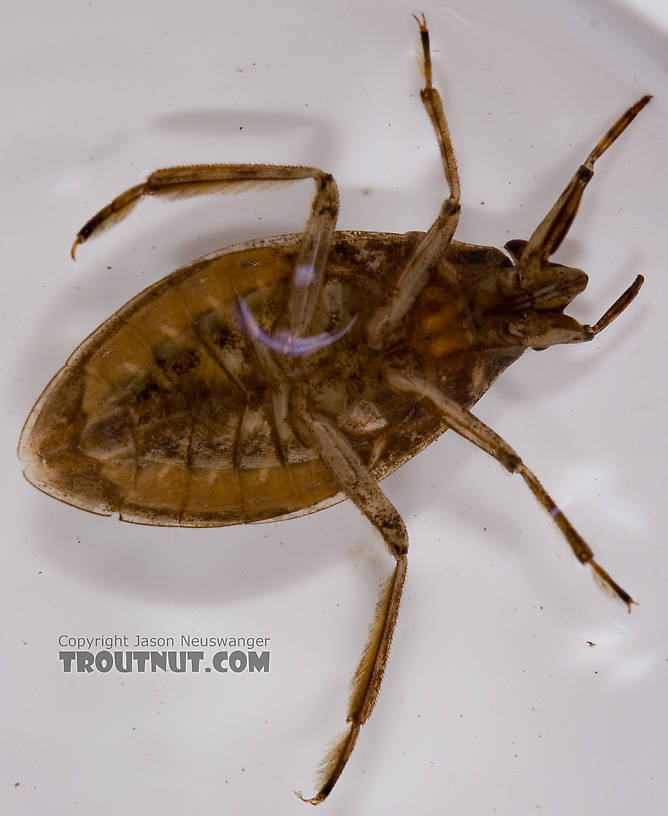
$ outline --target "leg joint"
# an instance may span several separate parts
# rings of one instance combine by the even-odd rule
[[[515,473],[520,470],[523,464],[522,459],[513,451],[508,452],[504,451],[499,451],[498,458],[501,464],[511,473]]]
[[[458,199],[450,197],[445,200],[441,208],[441,217],[448,217],[460,214],[461,206]]]
[[[397,558],[403,558],[407,555],[409,547],[408,544],[408,540],[399,544],[397,543],[391,543],[390,547],[392,554]]]
[[[404,523],[400,516],[398,514],[393,518],[389,518],[381,522],[376,524],[393,556],[398,559],[405,558],[408,552],[409,544],[407,532]]]
[[[592,177],[594,172],[592,168],[585,165],[581,165],[576,173],[578,180],[586,184]]]

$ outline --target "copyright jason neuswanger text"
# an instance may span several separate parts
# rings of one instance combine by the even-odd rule
[[[208,636],[183,635],[178,636],[104,635],[91,637],[62,634],[58,639],[59,647],[70,647],[58,653],[64,673],[84,673],[117,671],[122,673],[137,672],[215,673],[269,672],[270,654],[269,647],[270,637]],[[205,650],[212,650],[210,659]]]

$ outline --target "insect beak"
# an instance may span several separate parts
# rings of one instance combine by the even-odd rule
[[[554,264],[549,264],[530,282],[531,290],[535,308],[543,310],[561,309],[568,305],[576,296],[586,288],[588,281],[587,275],[580,269]]]

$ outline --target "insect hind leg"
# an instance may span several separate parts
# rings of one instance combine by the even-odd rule
[[[358,507],[382,536],[396,563],[393,572],[380,590],[375,616],[364,651],[354,676],[347,717],[348,727],[322,763],[319,789],[314,797],[307,799],[297,794],[304,801],[315,805],[324,801],[335,785],[352,753],[362,726],[372,713],[382,681],[396,623],[407,567],[408,536],[401,516],[385,495],[342,431],[327,417],[310,412],[305,406],[301,406],[296,416],[296,428],[312,448],[317,451],[341,488]]]
[[[150,174],[143,182],[128,189],[116,197],[87,221],[77,234],[70,253],[74,259],[77,247],[125,218],[144,196],[164,196],[173,198],[188,197],[206,194],[236,192],[247,189],[259,189],[277,184],[311,178],[315,180],[319,189],[329,186],[329,182],[324,183],[320,180],[332,177],[315,167],[250,164],[207,164],[199,165],[177,166],[159,169]],[[338,213],[338,197],[335,193],[335,206]]]
[[[339,201],[337,185],[332,175],[314,167],[253,164],[212,164],[207,165],[178,166],[156,170],[142,183],[130,188],[115,198],[92,217],[79,231],[72,246],[71,253],[73,259],[79,245],[126,217],[140,200],[146,196],[189,197],[203,194],[235,192],[245,189],[261,188],[310,178],[314,180],[316,187],[290,289],[287,308],[287,338],[310,340],[305,345],[308,354],[333,340],[328,336],[317,341],[299,337],[309,329],[323,284],[325,267],[338,215]],[[250,330],[255,328],[250,318],[243,324]],[[286,343],[287,354],[292,345]]]

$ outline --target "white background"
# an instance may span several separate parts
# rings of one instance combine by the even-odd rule
[[[142,204],[124,224],[81,249],[76,265],[67,256],[76,231],[99,207],[157,167],[180,163],[253,161],[318,165],[335,173],[341,193],[340,227],[401,232],[429,227],[445,193],[435,141],[420,103],[414,11],[425,10],[432,33],[436,82],[443,94],[461,172],[463,207],[458,239],[496,245],[530,234],[596,141],[622,110],[647,91],[656,98],[599,164],[574,227],[555,258],[587,270],[591,284],[569,311],[583,322],[594,322],[640,271],[647,279],[636,303],[593,343],[525,355],[475,409],[523,455],[595,550],[601,562],[641,603],[631,614],[599,593],[521,481],[450,433],[383,483],[405,517],[411,538],[408,581],[388,670],[376,710],[324,813],[583,814],[662,813],[667,791],[668,575],[666,484],[667,139],[667,17],[644,17],[611,3],[462,0],[443,2],[285,2],[197,0],[179,4],[65,2],[16,4],[4,10],[0,52],[3,79],[0,249],[5,286],[1,314],[3,543],[0,810],[5,814],[140,813],[307,813],[292,791],[314,794],[313,774],[330,739],[343,729],[347,689],[374,608],[376,585],[392,566],[375,534],[350,503],[282,524],[200,531],[143,528],[85,514],[42,495],[23,481],[14,451],[23,421],[44,385],[82,338],[143,287],[196,256],[240,240],[300,230],[308,208],[310,185],[259,194]],[[270,635],[273,666],[269,675],[65,675],[58,661],[58,635]]]

